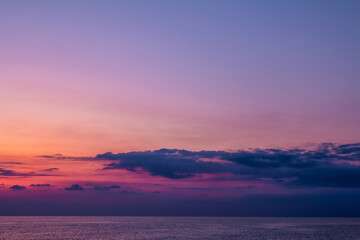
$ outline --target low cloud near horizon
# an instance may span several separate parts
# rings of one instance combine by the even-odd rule
[[[35,204],[46,199],[47,208],[43,214],[79,214],[120,215],[125,213],[129,215],[215,215],[242,216],[358,216],[360,212],[351,210],[359,207],[360,169],[360,143],[344,144],[324,143],[308,149],[299,148],[283,149],[255,149],[232,151],[192,151],[181,149],[165,149],[118,153],[107,152],[93,157],[84,157],[66,156],[62,154],[37,156],[36,160],[52,161],[49,168],[40,168],[29,173],[22,173],[21,168],[9,165],[9,169],[0,168],[0,177],[13,181],[4,185],[4,203],[11,207],[13,199],[28,207],[29,214],[33,213],[31,201]],[[7,210],[4,206],[4,211],[14,215],[18,208],[12,207]],[[65,208],[57,212],[51,207],[61,205]],[[54,174],[61,168],[64,174],[58,175]],[[47,175],[37,173],[44,173],[43,169],[50,169]],[[75,175],[73,169],[77,171]]]
[[[282,185],[300,185],[310,187],[355,188],[360,188],[360,143],[338,145],[330,143],[325,143],[313,150],[307,150],[298,148],[285,150],[279,149],[254,149],[246,151],[242,150],[233,152],[221,151],[191,151],[176,149],[162,149],[151,151],[143,151],[114,154],[110,152],[97,155],[95,159],[100,160],[109,160],[113,162],[105,164],[103,170],[123,169],[132,172],[147,173],[153,176],[159,176],[173,180],[193,178],[198,175],[205,174],[219,175],[224,174],[230,174],[229,179],[233,180],[235,176],[239,180],[266,181],[270,180]]]

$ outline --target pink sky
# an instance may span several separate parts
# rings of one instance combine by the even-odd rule
[[[346,171],[359,165],[349,154],[342,160],[343,148],[355,152],[360,141],[359,72],[360,52],[359,3],[350,1],[346,3],[306,1],[302,4],[283,2],[269,6],[266,2],[221,1],[179,2],[105,1],[75,2],[69,1],[39,1],[31,4],[25,1],[1,1],[0,6],[0,173],[3,196],[31,195],[39,196],[45,193],[30,184],[51,184],[45,190],[57,195],[75,193],[63,189],[77,183],[86,190],[98,187],[122,186],[109,191],[152,193],[158,191],[170,197],[181,195],[201,197],[203,195],[229,198],[252,194],[288,194],[314,191],[304,186],[310,181],[298,168],[299,161],[312,167],[320,165],[327,170],[327,166],[317,162],[309,149],[315,149],[326,160],[331,151],[331,158],[339,169]],[[192,161],[189,168],[179,173],[168,162],[167,154],[149,155],[163,172],[157,171],[151,163],[134,158],[133,162],[125,163],[135,150],[143,154],[162,148],[190,151],[193,157],[179,155],[174,161]],[[261,169],[261,178],[252,171],[262,163],[248,161],[248,155],[257,156],[256,148],[262,150],[266,161],[277,161],[276,153],[266,149],[283,150],[289,162],[283,167],[281,160],[274,168],[289,168],[287,174],[279,170],[279,175],[269,173],[266,166]],[[206,164],[197,155],[201,150],[226,152],[208,158],[207,161],[229,161],[238,171],[228,166]],[[95,156],[107,152],[124,154],[126,159],[99,159]],[[302,179],[302,188],[288,187],[287,182],[296,183],[295,178]],[[327,189],[327,179],[318,179],[317,186]],[[240,150],[248,151],[240,158],[227,158],[230,153],[244,154]],[[307,154],[292,155],[295,148],[303,149]],[[329,151],[322,149],[324,143],[334,143]],[[13,185],[25,186],[25,191],[14,191]],[[111,162],[117,166],[113,169],[103,170]],[[342,181],[329,186],[347,185]],[[238,179],[242,174],[249,179]],[[61,156],[65,156],[46,158],[40,156]],[[198,171],[192,171],[192,163]],[[349,147],[340,144],[354,144]]]

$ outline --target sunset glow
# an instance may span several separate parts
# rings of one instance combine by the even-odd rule
[[[0,1],[0,206],[1,214],[30,215],[259,215],[332,215],[359,216],[360,158],[360,67],[360,1],[352,1],[265,1],[51,1]],[[285,202],[290,205],[275,213],[271,210]],[[303,209],[298,208],[297,201],[304,201]],[[323,208],[317,206],[326,198]]]

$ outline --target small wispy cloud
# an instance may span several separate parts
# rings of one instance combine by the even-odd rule
[[[65,187],[65,190],[70,191],[81,191],[85,190],[83,187],[78,184],[73,184],[73,185],[69,187]]]

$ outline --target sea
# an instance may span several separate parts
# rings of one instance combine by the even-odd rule
[[[360,239],[360,218],[258,218],[252,217],[248,218],[240,217],[86,217],[26,217],[13,216],[9,217],[4,216],[0,218],[0,239],[16,240],[71,239],[85,240],[106,239],[213,239],[242,239],[261,240],[265,239],[284,240],[301,240],[305,239],[324,240],[351,240]]]

